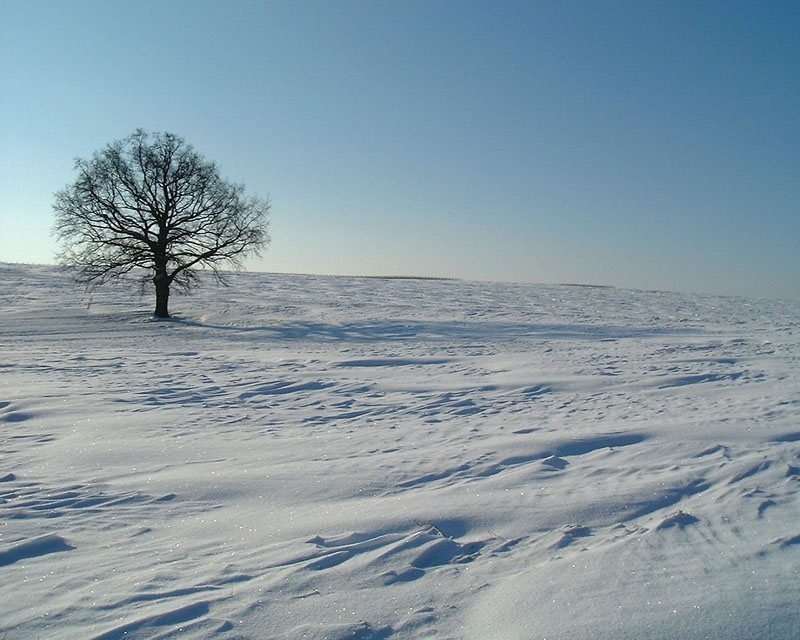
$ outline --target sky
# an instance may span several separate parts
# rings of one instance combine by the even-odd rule
[[[139,129],[174,132],[219,166],[222,176],[272,200],[270,249],[245,264],[255,271],[357,275],[415,275],[490,281],[599,284],[630,288],[800,299],[800,2],[498,1],[236,1],[0,0],[0,262],[53,263],[58,241],[52,234],[54,193],[75,179],[74,162]]]

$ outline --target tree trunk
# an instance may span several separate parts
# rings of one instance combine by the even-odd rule
[[[168,306],[169,292],[170,284],[166,272],[159,272],[153,279],[156,291],[156,305],[154,313],[154,316],[160,318],[169,318]]]

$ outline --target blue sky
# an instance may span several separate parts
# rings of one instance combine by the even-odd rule
[[[218,166],[226,177],[272,199],[271,246],[261,259],[247,262],[253,270],[310,273],[449,276],[467,279],[607,284],[625,287],[800,299],[800,2],[535,2],[336,1],[332,2],[78,1],[1,0],[0,19],[0,262],[52,262],[56,244],[51,234],[53,194],[74,179],[73,162],[140,128],[177,133]]]

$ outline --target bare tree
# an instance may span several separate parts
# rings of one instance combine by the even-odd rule
[[[269,242],[266,217],[270,207],[268,199],[244,197],[244,185],[230,183],[220,178],[216,165],[206,161],[181,138],[169,133],[150,134],[140,129],[125,139],[112,143],[88,160],[76,159],[77,180],[55,195],[55,232],[63,245],[59,257],[60,263],[77,268],[78,280],[88,285],[100,285],[140,267],[148,270],[156,291],[155,317],[167,318],[170,286],[190,289],[197,281],[196,269],[208,268],[224,282],[220,268],[241,268],[241,258],[249,254],[258,254]]]

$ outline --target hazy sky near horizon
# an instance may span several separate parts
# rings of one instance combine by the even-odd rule
[[[447,276],[467,279],[606,284],[626,287],[800,299],[800,2],[567,2],[317,1],[84,1],[0,0],[0,262],[54,262],[52,195],[75,178],[73,162],[140,128],[180,134],[229,178],[272,200],[271,246],[261,259],[247,262],[253,270],[334,274]]]

